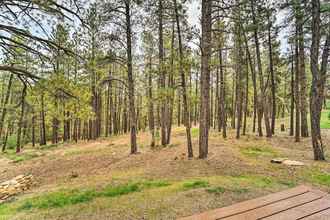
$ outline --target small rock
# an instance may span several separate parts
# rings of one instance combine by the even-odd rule
[[[286,158],[275,158],[271,160],[271,163],[276,163],[280,164],[284,162],[284,161],[288,159]]]
[[[78,173],[74,172],[72,172],[70,176],[70,178],[77,178],[79,176]]]
[[[290,160],[286,160],[282,163],[289,166],[304,166],[305,164],[303,162]]]
[[[302,162],[298,161],[290,160],[286,158],[274,158],[276,159],[272,159],[271,162],[272,163],[283,164],[289,166],[302,166],[306,165]]]
[[[41,152],[37,152],[34,154],[38,157],[45,155]]]

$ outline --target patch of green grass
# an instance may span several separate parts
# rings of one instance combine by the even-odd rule
[[[326,109],[330,110],[330,100],[326,100]]]
[[[220,194],[221,194],[225,192],[227,190],[223,187],[219,186],[215,187],[212,187],[205,190],[209,193]]]
[[[209,193],[217,194],[221,194],[227,191],[235,193],[239,193],[239,194],[243,193],[247,193],[249,190],[247,188],[243,188],[239,186],[234,186],[233,188],[229,187],[230,188],[225,188],[221,186],[215,186],[217,187],[212,187],[205,190]]]
[[[169,148],[178,147],[180,145],[178,144],[174,144],[172,143],[168,145]]]
[[[294,181],[286,180],[279,180],[278,182],[279,184],[287,186],[291,188],[296,186],[298,184]]]
[[[240,175],[242,176],[229,177],[233,189],[239,189],[236,187],[243,188],[270,188],[275,186],[282,185],[278,180],[267,176],[253,175]]]
[[[330,110],[324,110],[321,115],[321,118],[320,125],[322,129],[330,129]]]
[[[237,187],[239,188],[235,188],[231,190],[231,191],[235,193],[239,193],[240,194],[249,192],[249,189],[245,188],[243,188]]]
[[[262,188],[270,186],[276,183],[276,181],[269,177],[261,176],[245,175],[241,175],[243,176],[233,177],[235,178],[234,183],[236,182],[235,186],[236,185],[239,185],[243,183],[254,186],[255,187]]]
[[[2,219],[9,219],[9,216],[15,213],[17,211],[14,208],[6,204],[1,204],[0,207],[0,216],[4,218]]]
[[[33,198],[25,200],[16,210],[19,211],[34,209],[41,209],[60,208],[81,203],[89,202],[96,198],[101,197],[116,197],[125,195],[141,191],[145,189],[157,188],[162,187],[169,186],[170,183],[160,180],[154,181],[146,181],[134,183],[129,183],[124,185],[114,186],[110,185],[101,190],[97,191],[93,189],[89,190],[82,191],[77,189],[71,190],[63,190],[43,195]]]
[[[326,186],[329,186],[330,188],[330,174],[324,173],[320,172],[322,171],[313,170],[313,172],[312,170],[309,176],[309,179],[311,182]]]
[[[8,136],[7,142],[6,147],[7,145],[7,149],[15,149],[17,145],[17,136],[15,135],[10,135],[12,136]]]
[[[15,163],[17,163],[28,160],[35,158],[39,156],[37,153],[33,152],[24,152],[24,151],[18,154],[13,150],[7,150],[3,155],[14,162]]]
[[[254,184],[258,187],[263,188],[268,187],[275,184],[275,181],[272,179],[268,177],[263,177],[259,178],[255,178],[254,180],[255,180]]]
[[[204,180],[197,180],[193,181],[188,181],[183,183],[183,188],[185,189],[189,189],[204,188],[209,186],[209,182]]]
[[[131,183],[129,184],[115,187],[111,186],[106,187],[103,191],[99,193],[99,195],[109,197],[113,197],[125,195],[131,193],[140,191],[141,189],[140,185],[137,183]]]
[[[81,191],[76,190],[73,190],[69,191],[60,191],[51,193],[34,198],[30,199],[27,199],[22,205],[18,207],[17,211],[25,210],[29,210],[34,208],[39,209],[59,208],[67,206],[90,201],[99,195],[98,194],[98,193],[93,190],[89,190],[80,192]]]
[[[47,150],[59,147],[61,145],[59,144],[51,144],[47,145],[45,145],[38,147],[42,150]]]
[[[197,126],[196,128],[192,128],[191,131],[191,136],[194,137],[198,137],[199,135],[199,129]]]
[[[160,180],[150,180],[152,181],[147,181],[141,182],[142,187],[146,189],[152,188],[156,188],[169,186],[171,185],[168,181]]]
[[[278,154],[275,150],[269,147],[258,147],[255,146],[251,147],[247,147],[240,149],[241,153],[249,157],[276,157]]]

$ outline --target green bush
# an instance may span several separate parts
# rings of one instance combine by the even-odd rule
[[[214,187],[206,189],[206,190],[208,193],[221,194],[225,192],[226,190],[226,189],[220,186],[216,187]]]
[[[7,143],[7,145],[6,145],[8,149],[15,149],[17,145],[17,136],[15,135],[10,135],[12,136],[8,136]]]
[[[199,128],[192,128],[191,131],[191,136],[194,137],[198,137],[199,133]]]
[[[151,188],[155,188],[164,187],[171,185],[169,182],[161,180],[153,180],[151,181],[146,181],[141,183],[142,187],[147,189]]]
[[[258,156],[267,157],[272,157],[277,156],[277,152],[273,149],[269,147],[260,147],[250,146],[252,147],[247,147],[240,149],[241,153],[242,153],[247,156],[252,157],[260,157]]]
[[[43,209],[64,207],[68,205],[72,205],[76,204],[91,201],[94,197],[98,196],[96,192],[92,190],[80,192],[77,190],[74,190],[70,191],[62,191],[51,193],[50,193],[46,195],[25,201],[18,209],[21,210],[28,210],[34,208]]]
[[[109,185],[103,189],[98,191],[94,189],[87,190],[83,191],[77,189],[71,190],[63,190],[56,192],[46,194],[38,197],[32,198],[25,200],[23,204],[18,208],[18,211],[23,210],[29,210],[34,208],[39,209],[60,208],[71,205],[88,202],[96,198],[103,197],[116,197],[126,195],[132,193],[141,191],[144,189],[156,188],[170,185],[170,183],[164,181],[158,180],[160,181],[147,181],[135,183],[130,183],[123,185],[115,186]]]
[[[186,189],[191,189],[202,188],[210,186],[208,185],[210,184],[206,181],[202,180],[195,180],[197,181],[192,181],[186,182],[183,184],[183,188]]]
[[[317,183],[321,185],[330,186],[330,174],[324,173],[318,171],[314,171],[311,175],[310,179],[311,179],[312,182]]]
[[[141,190],[139,186],[139,184],[135,183],[131,184],[129,184],[121,186],[113,187],[114,186],[109,186],[105,188],[101,193],[100,191],[100,195],[108,197],[114,197],[124,195],[131,193],[136,192]]]

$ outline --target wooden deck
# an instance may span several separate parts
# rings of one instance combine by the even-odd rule
[[[307,220],[330,220],[330,198],[329,194],[304,186],[300,186],[295,188],[247,201],[235,204],[230,206],[209,211],[180,219],[178,220],[231,220],[255,220],[259,219],[268,220],[296,220],[300,219]]]

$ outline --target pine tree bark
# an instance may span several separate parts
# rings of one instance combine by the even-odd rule
[[[236,72],[232,74],[236,74],[232,77],[232,91],[231,98],[232,96],[231,108],[231,128],[234,129],[236,128],[236,111],[237,105],[236,107],[237,101],[235,100],[236,98],[237,88],[236,84],[237,78],[237,72]]]
[[[148,116],[149,128],[151,135],[151,142],[150,146],[153,147],[155,146],[155,133],[154,114],[154,107],[153,102],[152,83],[152,55],[150,54],[149,62],[148,81]]]
[[[226,138],[227,136],[227,129],[226,110],[226,85],[225,74],[223,66],[223,59],[222,50],[219,50],[219,56],[220,74],[220,89],[221,115],[222,132],[223,138]]]
[[[127,56],[127,63],[128,85],[129,106],[130,120],[130,132],[131,138],[130,136],[131,146],[131,154],[136,154],[138,150],[137,148],[136,131],[136,112],[135,112],[134,87],[133,71],[132,62],[132,43],[131,22],[131,15],[130,4],[130,0],[126,0],[125,3],[126,26]]]
[[[216,111],[217,119],[215,128],[219,129],[218,130],[218,132],[221,132],[222,126],[221,113],[222,109],[220,95],[220,86],[221,88],[220,81],[220,68],[218,65],[216,72],[216,100],[217,106]]]
[[[292,54],[291,55],[291,83],[290,87],[291,91],[290,98],[291,103],[290,104],[290,130],[289,135],[292,136],[294,135],[294,117],[295,101],[294,84],[295,86],[294,77],[294,56],[293,47],[291,47]]]
[[[13,76],[15,75],[11,74],[8,82],[6,93],[6,95],[4,99],[3,108],[1,115],[0,126],[0,138],[2,137],[2,133],[5,121],[5,119],[7,111],[7,104],[8,104],[11,92],[12,83],[13,81]]]
[[[210,100],[209,96],[210,88],[210,70],[209,63],[211,55],[211,44],[212,36],[211,32],[212,26],[212,0],[202,0],[202,37],[201,48],[202,52],[201,61],[201,95],[200,101],[201,101],[200,113],[199,146],[199,158],[207,158],[208,152],[209,125],[209,121],[210,113],[209,104]]]
[[[209,130],[212,127],[214,119],[214,99],[213,95],[214,97],[213,86],[213,72],[210,72],[210,110],[209,125]]]
[[[164,55],[163,34],[163,0],[158,0],[158,22],[159,28],[158,26],[159,36],[159,67],[160,81],[160,85],[162,90],[165,90],[166,86],[166,77],[164,63]],[[167,142],[166,127],[166,97],[161,97],[161,112],[160,116],[161,132],[161,144],[162,146],[166,146]]]
[[[323,50],[321,66],[321,71],[319,65],[319,59],[320,37],[320,0],[313,0],[312,3],[312,42],[310,56],[312,78],[311,95],[310,100],[311,124],[312,146],[313,144],[314,158],[316,160],[325,160],[324,149],[324,144],[322,140],[320,125],[320,121],[323,101],[324,99],[324,91],[325,83],[328,61],[330,46],[330,26],[329,24],[326,42]]]
[[[24,87],[22,91],[22,96],[20,102],[21,100],[21,109],[20,116],[18,124],[17,136],[16,147],[16,153],[20,153],[21,152],[22,142],[21,138],[22,132],[23,123],[24,123],[25,109],[26,104],[25,102],[27,86],[24,83]]]
[[[264,117],[265,124],[266,130],[266,135],[267,137],[271,137],[272,135],[270,123],[269,118],[269,113],[267,103],[267,89],[265,86],[263,77],[263,73],[261,57],[260,46],[258,32],[258,24],[254,6],[254,1],[252,0],[250,1],[251,5],[251,9],[254,27],[254,38],[256,50],[257,62],[257,67],[259,78],[260,89],[261,91],[259,99],[258,97],[259,102],[258,107],[258,130],[259,136],[263,136],[262,129],[262,117]]]
[[[301,136],[304,137],[308,137],[309,135],[308,131],[307,114],[307,81],[305,67],[305,47],[304,40],[305,42],[303,26],[304,20],[304,14],[302,9],[301,8],[299,2],[298,4],[298,15],[296,16],[297,22],[298,45],[299,49],[298,53],[299,53],[299,71],[300,93],[300,102],[301,124]]]
[[[31,124],[32,128],[31,135],[32,146],[35,147],[35,138],[36,140],[35,135],[35,119],[36,117],[34,111],[32,111],[32,115]]]
[[[300,121],[301,123],[300,114],[300,99],[301,101],[300,94],[300,76],[299,53],[299,48],[297,35],[296,33],[295,46],[295,104],[296,108],[295,117],[295,142],[300,142],[300,128],[301,130]]]
[[[175,87],[174,70],[174,55],[175,49],[174,51],[175,31],[175,23],[173,20],[172,25],[172,29],[171,48],[171,55],[170,68],[171,70],[168,79],[168,86],[170,89],[171,90],[170,95],[168,99],[168,104],[169,102],[167,117],[168,115],[167,126],[167,141],[166,139],[167,145],[170,144],[171,138],[172,129],[173,117],[174,106],[175,90],[174,85]]]
[[[193,157],[193,151],[191,137],[191,124],[189,110],[187,94],[186,83],[183,65],[183,60],[184,58],[182,41],[181,37],[181,33],[179,17],[177,2],[177,0],[174,0],[175,15],[177,27],[178,40],[179,44],[179,64],[181,80],[182,93],[184,112],[184,116],[186,131],[187,143],[188,157],[191,158]]]
[[[236,134],[236,138],[239,139],[241,134],[242,121],[243,99],[243,79],[242,75],[243,75],[242,67],[244,64],[244,60],[243,62],[242,58],[244,55],[242,49],[241,35],[240,16],[239,8],[236,8],[237,20],[238,20],[235,24],[235,56],[236,84],[236,92],[235,96],[236,104],[235,103],[236,109],[237,119]]]
[[[41,103],[40,120],[40,146],[46,145],[46,130],[45,115],[45,111],[44,98],[44,94],[41,94]]]
[[[244,112],[243,127],[243,131],[242,135],[246,135],[247,125],[248,110],[249,96],[249,68],[248,59],[245,59],[246,67],[246,76],[245,81],[246,79],[245,92],[245,97],[244,102],[245,100],[244,107]]]
[[[268,40],[269,58],[269,65],[271,80],[271,87],[272,105],[271,124],[271,130],[272,134],[275,134],[275,127],[276,111],[277,107],[276,106],[276,94],[275,75],[273,61],[273,51],[271,34],[272,22],[271,24],[270,12],[268,12]]]
[[[245,41],[246,52],[248,60],[248,65],[249,63],[252,78],[253,88],[253,126],[252,131],[255,132],[256,128],[257,109],[258,103],[257,83],[255,70],[254,63],[252,59],[248,43],[246,34],[243,30],[244,43]]]
[[[198,119],[199,121],[198,115],[199,111],[198,107],[198,103],[196,102],[195,101],[194,113],[195,111],[194,118],[194,123],[195,127],[197,124]],[[198,83],[199,85],[198,81],[199,83],[198,76],[198,72],[196,72],[195,87],[195,97],[198,97],[198,88],[199,90]]]

